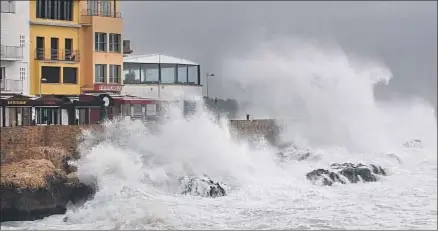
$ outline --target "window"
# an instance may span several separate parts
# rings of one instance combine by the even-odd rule
[[[39,60],[44,60],[45,58],[45,38],[43,37],[37,37],[37,43],[36,58]]]
[[[59,46],[58,48],[59,43],[59,39],[57,38],[51,38],[51,60],[58,60],[59,58],[58,54],[59,52]]]
[[[24,47],[25,45],[25,36],[24,35],[20,35],[20,47]]]
[[[180,83],[187,83],[188,79],[187,80],[188,74],[188,69],[186,65],[178,65],[178,73],[177,82]]]
[[[120,34],[116,34],[110,33],[109,36],[109,51],[114,52],[120,52],[121,50],[121,36]]]
[[[95,51],[107,51],[107,35],[106,33],[102,33],[96,32],[95,35]]]
[[[1,67],[0,83],[0,89],[5,89],[6,85],[5,87],[6,84],[5,83],[6,79],[5,81],[6,78],[5,73],[6,72],[5,67]]]
[[[77,68],[67,67],[63,67],[63,83],[77,84]]]
[[[110,65],[109,68],[110,68],[109,83],[120,83],[121,70],[121,66],[119,65]]]
[[[141,83],[154,83],[159,81],[159,73],[158,64],[140,64],[140,73]]]
[[[26,69],[22,67],[20,67],[20,71],[19,74],[20,80],[25,80],[26,76]]]
[[[2,80],[6,78],[6,68],[5,67],[1,67],[1,74],[0,79],[2,79]]]
[[[89,109],[87,108],[80,108],[76,109],[79,116],[77,123],[80,124],[89,124]]]
[[[65,60],[72,60],[73,44],[73,40],[69,38],[65,38],[65,47],[64,45],[65,51],[65,55],[64,53],[65,57]]]
[[[1,5],[1,13],[14,13],[16,12],[15,7],[15,1],[9,0],[7,1],[0,1]]]
[[[95,67],[95,82],[98,83],[104,83],[106,79],[107,73],[107,65],[105,64],[96,64]]]
[[[60,124],[60,109],[58,108],[51,108],[37,107],[35,108],[36,112],[37,124],[45,124],[49,125],[54,124]]]
[[[123,65],[124,79],[124,83],[131,84],[141,83],[140,82],[140,64],[136,63],[127,63]]]
[[[98,15],[98,6],[99,2],[95,0],[87,0],[87,15],[94,15],[94,16]]]
[[[60,67],[54,67],[46,66],[42,66],[41,69],[41,78],[45,78],[46,79],[45,83],[60,83]]]
[[[188,83],[199,85],[199,81],[197,80],[199,80],[198,75],[199,77],[199,66],[188,66]]]
[[[133,110],[133,115],[131,116],[136,117],[143,117],[143,113],[142,106],[141,104],[132,104]]]
[[[73,0],[61,0],[63,1],[55,0],[36,0],[36,16],[37,18],[46,19],[61,20],[72,21],[73,19]]]
[[[111,0],[101,0],[101,4],[100,8],[101,16],[107,16],[107,17],[111,16]]]
[[[176,75],[176,65],[174,64],[161,64],[161,83],[175,83]]]

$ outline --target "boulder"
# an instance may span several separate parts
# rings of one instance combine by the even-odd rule
[[[29,159],[3,165],[1,167],[1,183],[0,187],[1,203],[1,221],[17,221],[41,219],[47,216],[55,214],[63,214],[66,210],[66,206],[69,201],[76,205],[81,203],[93,196],[95,192],[95,188],[81,183],[74,174],[66,175],[64,171],[56,168],[54,164],[50,161],[45,159]]]
[[[361,181],[366,182],[374,182],[378,179],[375,175],[386,175],[386,171],[380,166],[372,164],[368,165],[360,164],[360,163],[356,165],[351,163],[345,163],[341,164],[335,163],[330,166],[331,170],[321,169],[314,170],[306,174],[306,178],[315,184],[331,186],[334,183],[339,183],[343,184],[350,183],[356,183]]]
[[[206,197],[213,197],[213,198],[222,196],[226,196],[226,192],[223,185],[221,183],[211,180],[208,176],[198,177],[191,177],[187,176],[179,179],[181,194],[185,195],[189,194],[190,195]]]

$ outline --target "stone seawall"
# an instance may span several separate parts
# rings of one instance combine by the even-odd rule
[[[96,128],[101,128],[101,125],[95,124],[97,125],[74,125],[38,126],[8,127],[2,127],[0,134],[0,146],[2,154],[3,155],[7,152],[19,149],[23,149],[35,147],[59,147],[74,152],[76,149],[78,136],[83,129]],[[236,132],[239,137],[254,136],[263,136],[270,140],[274,141],[280,130],[280,128],[276,125],[275,120],[230,120],[230,126],[232,130]]]
[[[265,119],[267,120],[230,120],[230,126],[231,128],[239,138],[247,139],[253,137],[258,138],[263,137],[272,144],[277,144],[277,138],[281,130],[281,129],[277,124],[275,120]]]

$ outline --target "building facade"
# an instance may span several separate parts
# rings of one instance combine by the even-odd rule
[[[80,93],[80,86],[81,84],[79,76],[80,70],[80,60],[81,56],[79,40],[81,39],[80,35],[79,12],[79,1],[75,0],[66,0],[62,1],[52,0],[36,0],[29,2],[30,6],[30,47],[29,51],[30,61],[30,91],[31,95],[44,95],[48,94],[61,95],[76,95]]]
[[[124,78],[124,85],[122,93],[146,98],[165,100],[171,101],[180,99],[187,96],[201,96],[202,92],[202,86],[200,83],[200,65],[191,61],[184,59],[161,54],[151,54],[149,55],[140,55],[128,56],[124,58],[123,74]]]
[[[9,1],[1,1],[1,69],[0,90],[2,94],[12,93],[29,95],[29,51],[29,1]]]
[[[31,95],[78,95],[85,92],[104,92],[121,90],[121,72],[123,64],[122,23],[121,13],[119,12],[120,4],[119,0],[65,0],[61,1],[55,0],[36,0],[30,2],[30,74],[31,78],[30,91]]]
[[[82,92],[120,92],[122,85],[121,75],[123,66],[123,41],[122,43],[123,22],[120,11],[120,1],[112,0],[89,0],[80,2],[80,23],[82,27],[81,34],[81,48],[82,52],[81,67],[81,72]]]

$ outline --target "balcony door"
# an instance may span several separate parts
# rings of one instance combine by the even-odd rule
[[[66,38],[65,41],[65,60],[74,60],[73,49],[73,40],[69,38]]]
[[[59,55],[59,39],[57,38],[53,38],[52,36],[51,41],[51,60],[58,60],[59,58],[58,53]]]

